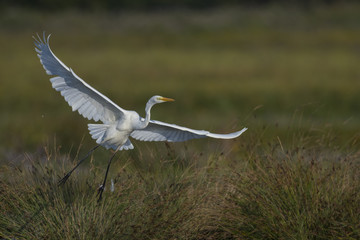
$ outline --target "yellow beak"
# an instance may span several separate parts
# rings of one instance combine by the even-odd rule
[[[176,101],[174,99],[165,97],[164,97],[159,98],[163,101]]]

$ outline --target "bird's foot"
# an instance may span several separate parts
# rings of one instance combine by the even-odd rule
[[[104,190],[104,185],[103,184],[101,185],[100,186],[98,189],[97,197],[99,194],[98,202],[97,200],[98,204],[100,202],[102,198],[102,194]]]
[[[65,184],[66,180],[67,181],[71,174],[71,172],[70,172],[66,174],[62,179],[58,181],[58,186]]]

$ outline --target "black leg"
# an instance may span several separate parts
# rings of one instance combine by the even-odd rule
[[[92,152],[100,146],[101,145],[98,145],[96,146],[87,153],[85,157],[80,160],[77,165],[64,176],[58,183],[58,185],[60,185],[65,184],[65,183],[72,173],[85,159],[89,157]]]
[[[107,177],[111,162],[117,152],[118,151],[115,151],[109,160],[107,168],[105,175],[105,177],[102,185],[99,187],[98,192],[99,197],[98,202],[100,202],[102,198],[102,194],[104,190]]]

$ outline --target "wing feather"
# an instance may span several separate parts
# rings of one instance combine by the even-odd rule
[[[219,134],[211,133],[207,131],[203,130],[196,130],[176,125],[154,120],[151,120],[146,128],[139,130],[134,130],[130,136],[138,140],[145,141],[158,141],[179,142],[184,141],[192,139],[209,137],[213,138],[224,139],[230,139],[235,138],[239,136],[248,129],[244,127],[242,130],[235,132],[227,134]]]
[[[100,120],[105,123],[114,121],[123,117],[126,111],[114,103],[108,98],[89,85],[79,77],[69,68],[56,57],[50,49],[49,42],[50,34],[46,39],[45,32],[42,39],[38,34],[37,38],[34,37],[35,42],[34,43],[36,47],[35,49],[42,65],[48,75],[56,75],[50,79],[53,88],[61,93],[61,94],[72,108],[73,111],[77,111],[86,118],[95,120],[96,121]]]

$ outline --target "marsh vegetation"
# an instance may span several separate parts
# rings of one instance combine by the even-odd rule
[[[124,239],[360,239],[360,180],[359,176],[360,100],[360,56],[359,5],[344,5],[306,10],[280,7],[254,8],[225,8],[200,11],[194,10],[107,13],[99,12],[88,13],[73,11],[47,13],[14,8],[2,12],[0,19],[0,42],[2,49],[0,56],[0,237],[7,239],[115,239],[120,237]],[[100,204],[96,203],[96,191],[102,179],[110,152],[101,149],[60,188],[56,183],[94,143],[87,132],[87,120],[73,112],[58,93],[53,90],[35,54],[31,36],[44,30],[52,34],[51,45],[57,56],[89,83],[124,108],[143,112],[144,104],[151,95],[158,94],[175,98],[177,102],[155,107],[152,114],[154,119],[217,132],[230,132],[245,126],[250,129],[236,140],[220,141],[206,139],[174,144],[135,142],[135,151],[118,153],[108,177],[114,181],[114,192],[110,191],[110,180]]]

